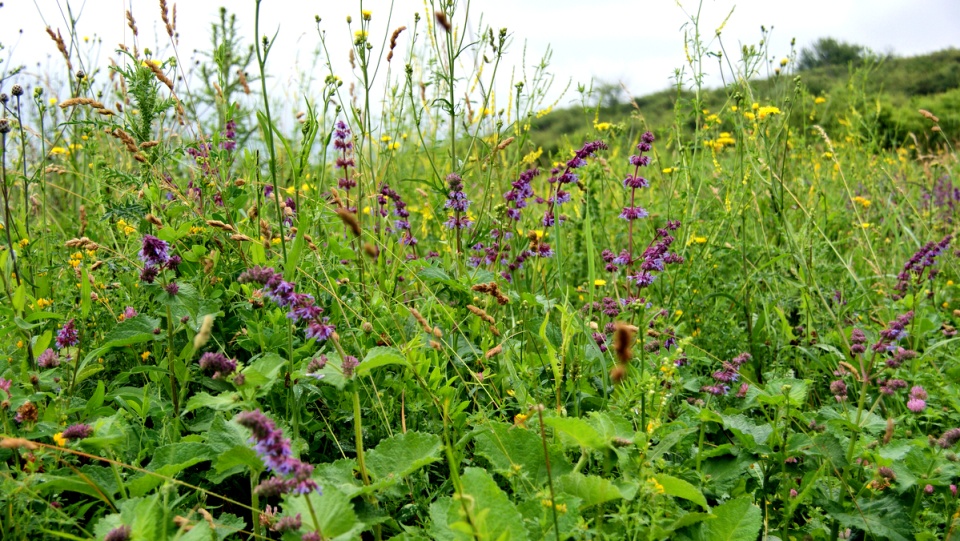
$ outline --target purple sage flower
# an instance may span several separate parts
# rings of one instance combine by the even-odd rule
[[[60,362],[58,353],[51,348],[47,348],[37,359],[37,363],[40,368],[53,368],[59,366]]]
[[[75,319],[71,319],[58,331],[55,343],[58,349],[74,346],[79,343],[79,335],[75,325]]]
[[[222,379],[233,373],[237,368],[237,361],[228,358],[221,353],[207,352],[202,355],[199,362],[201,371],[207,374],[212,374],[212,379]]]
[[[94,431],[90,425],[79,423],[81,424],[75,424],[68,427],[62,432],[62,437],[68,440],[73,440],[84,439],[91,436]]]
[[[169,259],[169,247],[168,243],[154,236],[147,234],[142,238],[142,247],[139,253],[139,257],[144,263],[154,266],[163,266]]]

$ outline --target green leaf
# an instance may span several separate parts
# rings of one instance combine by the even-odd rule
[[[152,459],[146,469],[158,475],[140,474],[127,483],[130,495],[134,497],[144,495],[165,482],[162,477],[172,477],[184,470],[198,463],[213,460],[217,455],[216,451],[207,444],[192,442],[180,442],[159,447],[153,451]]]
[[[288,498],[283,505],[283,516],[292,516],[301,514],[305,527],[313,524],[311,512],[315,514],[325,539],[332,540],[339,540],[360,539],[360,533],[364,528],[363,524],[359,522],[355,511],[348,497],[334,487],[324,487],[321,496],[314,492],[307,495]],[[306,502],[309,497],[312,508]]]
[[[764,445],[769,437],[773,430],[769,424],[759,425],[755,424],[750,418],[742,414],[737,414],[731,416],[721,415],[724,427],[732,431],[746,448],[752,449],[759,445]]]
[[[369,374],[373,369],[389,365],[406,364],[406,359],[396,348],[382,347],[374,347],[368,351],[361,363],[355,369],[356,376],[360,377]]]
[[[753,504],[750,499],[745,497],[729,501],[717,507],[713,508],[712,512],[716,517],[716,519],[703,523],[705,532],[704,538],[713,541],[756,541],[762,525],[762,514],[760,508]]]
[[[550,417],[543,420],[544,424],[552,428],[561,434],[567,439],[575,442],[581,447],[596,450],[601,450],[607,448],[608,440],[604,439],[596,429],[583,419],[567,417]]]
[[[664,474],[654,476],[654,478],[663,488],[665,494],[685,499],[697,504],[707,511],[709,509],[706,499],[700,491],[694,485],[682,479]]]
[[[533,431],[522,428],[514,428],[511,424],[492,422],[489,426],[475,430],[476,453],[490,462],[496,472],[506,475],[524,474],[531,481],[539,485],[546,483],[548,476],[542,441],[539,435]],[[548,445],[552,474],[555,478],[572,470],[572,466],[557,446]]]
[[[697,432],[698,427],[691,427],[674,431],[663,437],[660,441],[647,455],[647,460],[652,462],[668,452],[684,438],[689,435]]]
[[[840,523],[843,527],[854,528],[867,532],[872,537],[897,541],[905,541],[913,538],[913,528],[907,514],[900,503],[891,497],[884,497],[876,500],[858,499],[855,506],[848,511],[843,509],[835,502],[829,502],[824,505],[829,515]]]
[[[461,503],[451,498],[441,498],[431,506],[430,513],[432,518],[431,533],[435,539],[446,540],[469,540],[474,538],[508,541],[520,541],[528,539],[528,534],[523,525],[523,517],[508,497],[500,488],[488,472],[479,468],[467,468],[461,478],[464,492],[462,501],[469,502],[470,522],[466,522]],[[474,528],[478,535],[474,537]]]
[[[585,508],[622,498],[623,496],[619,488],[609,480],[601,477],[581,474],[577,472],[572,472],[555,480],[557,490],[577,497],[582,500],[581,508]]]
[[[443,443],[438,435],[415,432],[408,432],[404,434],[396,435],[382,441],[366,455],[366,466],[373,479],[378,481],[391,480],[395,482],[425,466],[438,460]]]
[[[241,398],[237,393],[227,392],[221,394],[217,396],[213,396],[206,392],[202,392],[192,396],[188,401],[183,413],[187,413],[194,410],[202,408],[210,408],[217,411],[227,411],[239,408],[242,406]]]

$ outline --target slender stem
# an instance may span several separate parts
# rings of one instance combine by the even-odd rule
[[[174,330],[173,315],[170,307],[167,305],[167,350],[168,368],[172,402],[173,403],[175,418],[179,418],[179,398],[177,390],[177,385],[175,371],[174,344]]]
[[[551,467],[545,431],[545,427],[543,417],[543,411],[544,407],[541,403],[537,408],[540,423],[541,439],[543,448],[547,475],[551,501],[551,508],[554,525],[556,533],[557,539],[559,541],[560,537],[560,533],[557,512],[557,506],[553,484]]]
[[[370,479],[365,464],[365,457],[363,445],[360,402],[359,391],[354,389],[353,394],[354,433],[358,467],[363,481],[365,485],[370,485]]]

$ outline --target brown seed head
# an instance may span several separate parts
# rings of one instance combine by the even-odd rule
[[[616,322],[614,325],[613,347],[619,362],[625,364],[629,362],[632,357],[632,353],[631,349],[635,339],[635,335],[638,329],[634,326],[623,322]]]

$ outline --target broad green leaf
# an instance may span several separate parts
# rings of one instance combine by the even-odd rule
[[[691,427],[674,431],[668,434],[661,439],[657,445],[653,447],[647,455],[647,460],[652,462],[663,455],[668,452],[684,438],[689,435],[697,432],[698,427]]]
[[[283,516],[292,516],[300,513],[305,527],[313,524],[311,512],[315,513],[325,540],[346,540],[359,539],[364,526],[358,519],[349,498],[334,487],[322,487],[322,495],[313,492],[304,496],[288,497],[283,506]],[[310,498],[312,509],[307,503],[306,498]]]
[[[836,502],[827,502],[824,506],[830,516],[838,521],[842,527],[853,528],[865,531],[873,538],[897,541],[905,541],[913,538],[914,530],[910,520],[901,503],[892,497],[885,497],[874,500],[863,498],[857,500],[856,505],[847,510],[842,509]]]
[[[139,474],[126,484],[129,490],[130,495],[135,497],[144,495],[164,482],[163,477],[173,477],[183,470],[201,462],[213,460],[217,455],[216,451],[207,444],[191,442],[180,442],[158,447],[152,454],[152,459],[145,469],[157,475],[145,474]]]
[[[548,478],[542,440],[536,432],[504,423],[492,422],[489,426],[475,430],[476,453],[490,462],[496,472],[506,475],[522,474],[535,484],[540,485],[546,483]],[[555,478],[572,470],[572,466],[557,446],[550,444],[548,447],[553,478]]]
[[[404,434],[399,434],[382,441],[366,455],[366,465],[374,480],[393,480],[397,481],[423,467],[438,460],[442,446],[441,438],[435,435],[417,432],[408,432]]]
[[[756,541],[762,525],[762,514],[760,508],[753,504],[749,498],[737,498],[714,508],[712,512],[717,518],[703,523],[705,534],[704,538],[713,541]]]
[[[523,517],[487,471],[479,468],[467,468],[461,478],[464,492],[462,501],[469,502],[470,522],[466,522],[461,502],[450,498],[442,498],[431,505],[430,513],[432,518],[431,533],[436,540],[471,540],[476,538],[503,541],[521,541],[529,538],[526,530],[523,525]],[[479,535],[474,536],[474,528]]]
[[[663,488],[663,492],[668,495],[674,496],[688,500],[700,506],[706,510],[710,510],[707,502],[700,490],[690,483],[682,479],[664,474],[660,474],[653,477]]]
[[[369,350],[355,370],[356,376],[364,376],[370,373],[373,369],[388,365],[405,364],[407,359],[396,349],[388,347],[374,347]]]
[[[556,479],[556,490],[581,498],[582,502],[581,507],[585,508],[622,498],[623,496],[619,488],[606,478],[590,475],[584,475],[577,472],[573,472]]]
[[[183,413],[187,413],[200,408],[210,408],[219,411],[227,411],[239,408],[242,406],[241,398],[237,393],[227,392],[221,394],[217,396],[213,396],[206,392],[202,392],[192,396],[188,401]]]
[[[604,439],[597,430],[586,421],[582,419],[569,417],[550,417],[543,420],[545,425],[551,427],[563,435],[566,439],[571,440],[581,447],[596,450],[600,450],[605,449],[608,445],[609,441]]]

